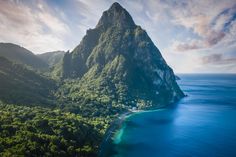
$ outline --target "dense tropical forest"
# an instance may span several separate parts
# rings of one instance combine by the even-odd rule
[[[108,127],[110,120],[108,117],[104,118],[98,117],[90,118],[82,117],[81,115],[75,114],[69,112],[65,112],[59,109],[52,109],[41,107],[34,107],[20,106],[11,104],[7,104],[0,102],[0,156],[95,156],[98,150],[99,146],[107,127]]]

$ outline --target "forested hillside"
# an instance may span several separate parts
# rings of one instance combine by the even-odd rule
[[[0,156],[62,156],[96,156],[100,143],[107,128],[109,124],[109,118],[86,118],[76,114],[61,111],[60,109],[56,109],[52,110],[48,108],[38,107],[27,107],[23,106],[11,105],[0,102]]]
[[[56,93],[57,90],[62,90],[64,87],[51,79],[44,76],[40,73],[36,73],[30,69],[20,64],[14,63],[0,56],[0,156],[12,156],[16,155],[23,156],[30,156],[33,154],[35,156],[96,156],[98,152],[99,146],[102,140],[106,130],[113,119],[116,113],[110,113],[103,108],[99,108],[99,106],[92,106],[86,102],[78,102],[75,104],[68,101],[60,101],[60,97]]]
[[[64,56],[65,52],[63,51],[54,51],[52,52],[48,52],[41,54],[37,55],[37,56],[51,67],[57,64],[61,61]]]
[[[29,106],[38,105],[47,106],[51,107],[51,106],[55,105],[53,93],[56,88],[56,84],[53,80],[39,74],[25,66],[21,64],[13,63],[7,59],[2,57],[0,57],[0,99],[5,102],[8,103],[18,104],[31,105]]]

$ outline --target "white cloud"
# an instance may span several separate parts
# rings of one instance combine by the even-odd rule
[[[2,42],[13,42],[23,46],[35,52],[42,52],[55,50],[60,49],[65,49],[67,45],[64,45],[63,37],[66,33],[70,33],[69,27],[65,24],[58,18],[54,16],[47,10],[43,6],[43,4],[37,4],[41,11],[35,11],[31,8],[21,3],[14,1],[0,1],[0,20],[2,24],[0,26],[0,35],[1,33],[0,40]]]

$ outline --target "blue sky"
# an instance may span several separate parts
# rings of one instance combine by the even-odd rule
[[[167,62],[177,73],[236,73],[236,0],[168,0],[117,0],[132,16],[136,24],[145,29],[153,41],[159,49]],[[0,0],[0,42],[10,42],[18,44],[30,50],[35,53],[40,53],[58,50],[72,50],[81,40],[85,34],[87,29],[95,27],[103,11],[107,10],[115,0]]]

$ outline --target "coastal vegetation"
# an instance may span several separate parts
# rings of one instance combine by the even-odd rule
[[[75,114],[68,112],[64,112],[59,109],[52,109],[41,107],[30,107],[8,104],[0,102],[0,156],[16,156],[14,155],[23,156],[91,156],[95,156],[98,150],[99,146],[107,127],[108,127],[110,120],[108,117],[104,118],[98,117],[91,118],[82,117],[81,115]]]

